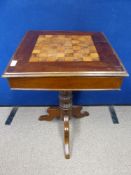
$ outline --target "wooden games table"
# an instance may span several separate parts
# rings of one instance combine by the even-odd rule
[[[10,85],[11,89],[36,90],[55,90],[60,91],[59,96],[60,105],[57,107],[52,107],[48,108],[48,115],[40,116],[39,120],[43,120],[50,121],[56,118],[61,118],[64,122],[64,138],[65,154],[65,158],[70,158],[69,143],[69,120],[72,116],[76,118],[80,118],[88,115],[88,112],[81,112],[82,108],[81,106],[72,106],[72,91],[85,90],[119,90],[121,86],[124,77],[128,75],[117,55],[103,34],[99,32],[75,32],[53,31],[30,31],[27,32],[12,58],[3,75],[3,77],[7,78]]]

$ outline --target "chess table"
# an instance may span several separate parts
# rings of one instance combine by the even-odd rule
[[[55,118],[61,118],[64,122],[64,144],[65,158],[70,159],[69,140],[69,119],[72,117],[79,118],[90,115],[86,111],[82,111],[82,106],[72,106],[72,91],[87,90],[120,90],[124,77],[128,76],[128,75],[118,56],[107,40],[103,33],[97,32],[75,32],[53,31],[30,31],[27,32],[12,58],[3,75],[3,77],[7,78],[11,88],[15,90],[19,89],[24,90],[55,90],[59,91],[59,107],[51,107],[47,109],[48,114],[40,116],[39,120],[51,121]]]

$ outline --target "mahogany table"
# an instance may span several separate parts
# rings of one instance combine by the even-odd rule
[[[59,107],[52,107],[48,108],[48,115],[40,116],[39,120],[43,120],[50,121],[55,118],[61,118],[64,122],[64,138],[65,154],[65,158],[70,158],[69,143],[69,120],[72,116],[76,118],[80,118],[88,115],[88,112],[81,112],[82,108],[81,106],[72,106],[72,91],[79,90],[113,90],[120,89],[124,77],[128,75],[125,69],[119,59],[117,55],[107,40],[103,33],[97,32],[84,32],[42,31],[30,31],[27,32],[12,58],[3,75],[3,77],[7,78],[10,85],[11,89],[36,90],[55,90],[60,91],[59,95],[59,99],[60,103]]]

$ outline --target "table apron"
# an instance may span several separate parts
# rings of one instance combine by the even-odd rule
[[[103,89],[107,90],[107,89],[111,90],[116,89],[120,89],[121,85],[122,85],[123,77],[10,77],[12,78],[8,78],[8,80],[9,84],[12,89],[31,89],[35,90],[39,89],[48,90],[89,90],[105,90]]]

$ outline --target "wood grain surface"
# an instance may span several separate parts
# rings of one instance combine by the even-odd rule
[[[84,90],[93,89],[104,90],[108,89],[111,90],[116,89],[120,89],[122,82],[123,78],[121,77],[33,77],[35,78],[27,77],[21,77],[16,78],[9,78],[9,83],[11,88],[26,89],[34,89],[57,90]]]
[[[59,61],[99,61],[99,56],[98,54],[92,38],[90,35],[47,35],[40,35],[37,40],[34,48],[32,52],[31,56],[29,60],[31,62],[41,62],[48,61],[46,62]]]

